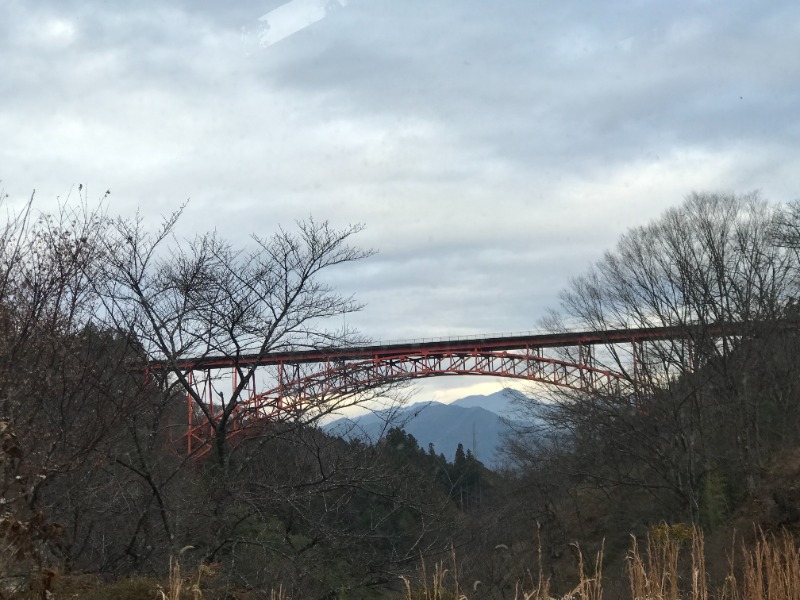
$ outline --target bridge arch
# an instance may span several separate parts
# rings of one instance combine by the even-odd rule
[[[582,391],[617,391],[622,375],[607,369],[597,367],[590,361],[574,362],[543,356],[540,352],[492,351],[474,348],[470,350],[457,350],[379,355],[363,360],[326,362],[322,368],[309,374],[296,370],[274,387],[254,396],[253,402],[278,403],[289,399],[301,401],[306,398],[327,396],[333,394],[348,394],[379,387],[389,382],[452,375],[484,375],[532,381]],[[290,370],[282,366],[280,370],[283,375]]]
[[[258,366],[270,366],[276,375],[273,386],[256,391],[254,382],[248,397],[237,408],[232,420],[233,430],[244,429],[254,422],[277,419],[302,412],[308,402],[323,402],[329,398],[368,392],[395,382],[435,377],[464,375],[500,377],[536,382],[586,392],[619,393],[622,375],[594,364],[592,345],[580,344],[578,361],[571,361],[544,355],[544,347],[506,338],[502,341],[489,339],[476,343],[453,342],[379,346],[368,348],[276,354],[258,359]],[[224,361],[213,359],[187,369],[200,396],[204,398],[213,416],[215,399],[212,389],[212,372],[225,367]],[[194,400],[188,396],[189,432],[187,436],[187,449],[190,453],[200,445],[207,445],[211,432],[207,416],[198,413],[193,404]]]
[[[209,418],[214,419],[215,402],[212,381],[212,372],[231,369],[234,382],[238,371],[267,367],[277,373],[273,384],[257,390],[255,377],[251,378],[247,397],[238,404],[231,425],[243,428],[260,419],[276,419],[311,401],[376,389],[395,381],[454,375],[485,375],[531,381],[581,391],[623,397],[636,388],[645,368],[646,344],[673,344],[681,347],[682,371],[693,370],[698,362],[692,347],[696,341],[752,335],[757,324],[740,323],[699,327],[665,327],[520,335],[440,340],[281,352],[260,355],[210,356],[166,363],[152,363],[148,368],[179,369],[194,388],[196,393],[188,395],[188,449],[190,454],[195,443],[207,444],[210,433]],[[622,373],[605,368],[595,360],[595,347],[617,348],[621,345],[629,346],[630,369]],[[193,404],[197,398],[202,398],[205,414],[199,414]],[[785,328],[797,328],[792,322]]]

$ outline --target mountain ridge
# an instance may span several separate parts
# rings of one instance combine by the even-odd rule
[[[442,453],[449,460],[453,460],[458,445],[462,444],[465,451],[469,450],[488,467],[496,469],[503,466],[503,458],[500,451],[505,435],[511,432],[513,425],[519,423],[514,418],[514,404],[525,397],[521,392],[507,388],[489,395],[471,395],[448,404],[432,401],[420,402],[395,410],[385,410],[349,418],[339,419],[323,427],[327,432],[348,439],[360,438],[372,443],[377,443],[391,427],[399,427],[415,437],[421,447],[426,448],[432,443],[436,454]]]

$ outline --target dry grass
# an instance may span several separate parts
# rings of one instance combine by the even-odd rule
[[[590,575],[587,569],[584,554],[576,547],[578,558],[578,566],[579,582],[575,588],[563,596],[561,600],[602,600],[602,574],[603,548],[598,552],[595,558],[595,565]],[[538,553],[538,570],[539,576],[533,587],[527,590],[518,583],[515,592],[515,600],[553,600],[551,595],[549,578],[544,577],[542,565],[541,547],[539,544]]]
[[[653,527],[643,542],[633,538],[626,559],[629,600],[800,600],[800,550],[792,537],[786,532],[776,537],[757,530],[754,542],[730,553],[728,574],[720,586],[712,590],[706,572],[704,538],[702,532],[679,525]],[[154,590],[154,582],[146,580],[123,580],[114,584],[102,584],[99,580],[76,595],[77,588],[68,593],[62,586],[69,578],[60,581],[54,594],[49,595],[49,588],[36,589],[32,584],[28,590],[9,596],[21,600],[46,597],[93,598],[139,600],[205,600],[201,585],[207,585],[217,572],[217,567],[205,564],[188,574],[182,572],[181,557],[188,547],[171,560],[168,579]],[[602,574],[603,548],[591,561],[577,548],[578,583],[572,590],[557,599],[553,597],[549,578],[544,575],[541,546],[538,546],[538,566],[504,596],[520,600],[603,600]],[[459,569],[456,553],[452,549],[449,557],[430,568],[421,560],[418,584],[404,577],[404,600],[469,600],[480,595],[480,581],[464,587],[459,580]],[[290,596],[281,586],[270,592],[269,600],[290,600]],[[207,592],[209,598],[223,597],[214,592]]]
[[[742,547],[739,564],[732,558],[729,573],[720,588],[712,591],[706,571],[704,537],[702,532],[681,525],[671,526],[662,525],[651,529],[642,547],[634,537],[627,558],[627,575],[631,600],[800,600],[800,551],[791,536],[785,533],[777,537],[758,532],[755,544],[749,548]],[[602,577],[603,550],[597,553],[594,569],[588,569],[583,553],[578,551],[579,582],[571,591],[557,599],[552,596],[549,579],[543,575],[541,549],[539,553],[538,578],[531,575],[528,582],[517,582],[514,600],[603,600]],[[458,582],[456,556],[452,553],[449,568],[442,562],[436,564],[429,580],[427,568],[422,563],[420,587],[413,587],[409,579],[405,577],[405,600],[469,600],[468,594]]]
[[[404,600],[467,600],[467,596],[462,593],[458,575],[455,551],[451,547],[451,568],[446,567],[443,561],[436,563],[429,583],[428,576],[428,568],[423,558],[420,563],[421,579],[421,587],[413,587],[411,581],[408,577],[402,576],[405,591]]]
[[[742,573],[737,577],[735,561],[731,560],[730,573],[720,596],[720,600],[800,600],[800,550],[788,533],[784,532],[779,536],[768,536],[759,530],[754,546],[750,549],[742,548]]]
[[[646,548],[643,556],[636,539],[632,537],[632,546],[627,558],[627,571],[631,600],[709,600],[708,581],[705,564],[704,537],[700,531],[682,526],[670,526],[662,525],[651,529],[646,539]],[[681,576],[680,561],[683,547],[690,546],[690,556],[691,560],[689,577],[685,578]]]
[[[201,564],[197,570],[196,576],[189,579],[184,578],[181,571],[180,557],[187,551],[193,549],[193,546],[186,546],[175,556],[170,558],[169,572],[166,584],[166,589],[159,585],[157,590],[158,600],[203,600],[203,594],[201,588],[201,581],[204,576],[212,576],[216,574],[217,570],[214,566]]]
[[[517,582],[515,590],[515,600],[546,600],[551,598],[550,587],[550,578],[544,575],[542,555],[541,533],[540,528],[537,531],[537,557],[538,575],[535,579],[529,571],[529,575],[531,580],[531,587],[527,592],[521,582]]]

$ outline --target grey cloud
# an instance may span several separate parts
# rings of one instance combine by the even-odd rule
[[[243,240],[251,230],[263,234],[311,214],[337,223],[366,222],[368,228],[355,242],[381,250],[372,260],[330,275],[337,287],[369,303],[364,312],[348,321],[374,338],[530,329],[570,276],[578,274],[628,226],[647,221],[695,187],[761,189],[778,200],[799,196],[797,143],[800,84],[800,10],[792,3],[731,2],[722,10],[717,3],[679,2],[411,2],[353,0],[312,26],[266,49],[258,45],[258,18],[282,2],[183,2],[106,5],[8,2],[9,19],[0,22],[0,54],[6,67],[0,90],[0,180],[19,199],[36,186],[44,203],[81,181],[99,194],[112,187],[112,211],[132,212],[138,204],[153,221],[191,196],[179,234],[215,228],[228,238]],[[60,20],[76,29],[57,31]]]
[[[680,144],[716,145],[730,143],[748,135],[763,137],[774,134],[768,124],[778,115],[794,120],[790,112],[797,93],[796,60],[800,37],[774,34],[780,23],[796,22],[798,14],[791,4],[775,5],[769,10],[745,2],[724,11],[694,3],[674,4],[667,10],[656,3],[642,3],[638,11],[604,4],[604,10],[587,10],[587,4],[557,5],[528,4],[511,15],[474,2],[438,12],[439,18],[415,28],[407,24],[418,16],[419,4],[411,2],[385,12],[349,11],[341,19],[352,18],[362,30],[383,35],[336,36],[331,27],[329,43],[313,42],[276,72],[279,83],[306,89],[330,88],[352,99],[353,104],[396,113],[412,112],[440,119],[478,143],[484,143],[509,160],[555,161],[567,154],[577,165],[594,160],[624,162],[631,152],[663,153]],[[421,96],[435,101],[419,102]]]

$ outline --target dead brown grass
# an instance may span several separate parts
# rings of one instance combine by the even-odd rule
[[[742,569],[737,577],[735,560],[731,559],[731,569],[720,597],[723,600],[800,600],[800,550],[790,535],[784,531],[780,536],[768,535],[758,530],[755,544],[750,548],[743,548],[741,553]]]
[[[706,573],[704,539],[701,532],[681,525],[675,526],[660,525],[651,529],[646,539],[644,553],[640,551],[638,541],[632,537],[632,545],[627,558],[627,571],[631,600],[709,600],[708,578]],[[685,547],[689,547],[690,559],[688,578],[681,575],[681,558]]]
[[[776,536],[757,530],[751,544],[735,543],[730,554],[728,574],[717,588],[712,589],[706,570],[704,536],[700,531],[680,525],[661,525],[651,529],[644,540],[631,539],[631,547],[626,558],[626,575],[630,600],[800,600],[800,549],[791,535],[785,532]],[[223,597],[246,597],[204,590],[218,572],[215,565],[203,565],[189,573],[182,572],[180,552],[170,563],[169,578],[159,586],[152,580],[124,580],[110,584],[80,580],[80,577],[58,578],[54,594],[31,585],[28,590],[7,596],[20,600],[48,597],[83,598],[103,598],[107,600],[202,600]],[[558,598],[553,597],[549,579],[544,574],[541,548],[539,544],[537,566],[509,592],[517,600],[603,600],[603,548],[593,557],[587,557],[577,547],[578,582],[572,590]],[[429,567],[422,559],[417,580],[404,577],[404,600],[469,600],[480,595],[480,581],[466,586],[460,582],[456,552],[451,550],[449,557]],[[284,588],[276,587],[270,595],[271,600],[291,600]],[[71,579],[75,585],[64,587]]]
[[[626,565],[630,600],[800,600],[800,550],[788,532],[776,537],[759,531],[754,545],[741,548],[738,559],[731,557],[729,573],[720,587],[712,591],[706,570],[704,537],[701,531],[681,525],[661,525],[651,529],[642,544],[633,537]],[[517,582],[514,600],[603,600],[602,575],[603,549],[595,557],[593,568],[588,568],[583,553],[578,551],[579,582],[571,591],[557,599],[552,597],[549,579],[543,575],[540,552],[537,578],[531,573],[525,582]],[[469,600],[468,592],[458,583],[456,557],[453,553],[446,568],[442,561],[435,566],[429,580],[427,567],[421,566],[421,582],[416,587],[405,577],[405,600]]]
[[[401,577],[405,592],[404,596],[405,600],[467,600],[467,596],[463,594],[459,580],[455,550],[451,548],[450,559],[450,565],[446,566],[443,560],[436,563],[429,579],[428,574],[428,568],[423,558],[420,562],[421,585],[413,585],[411,579],[405,576]]]

